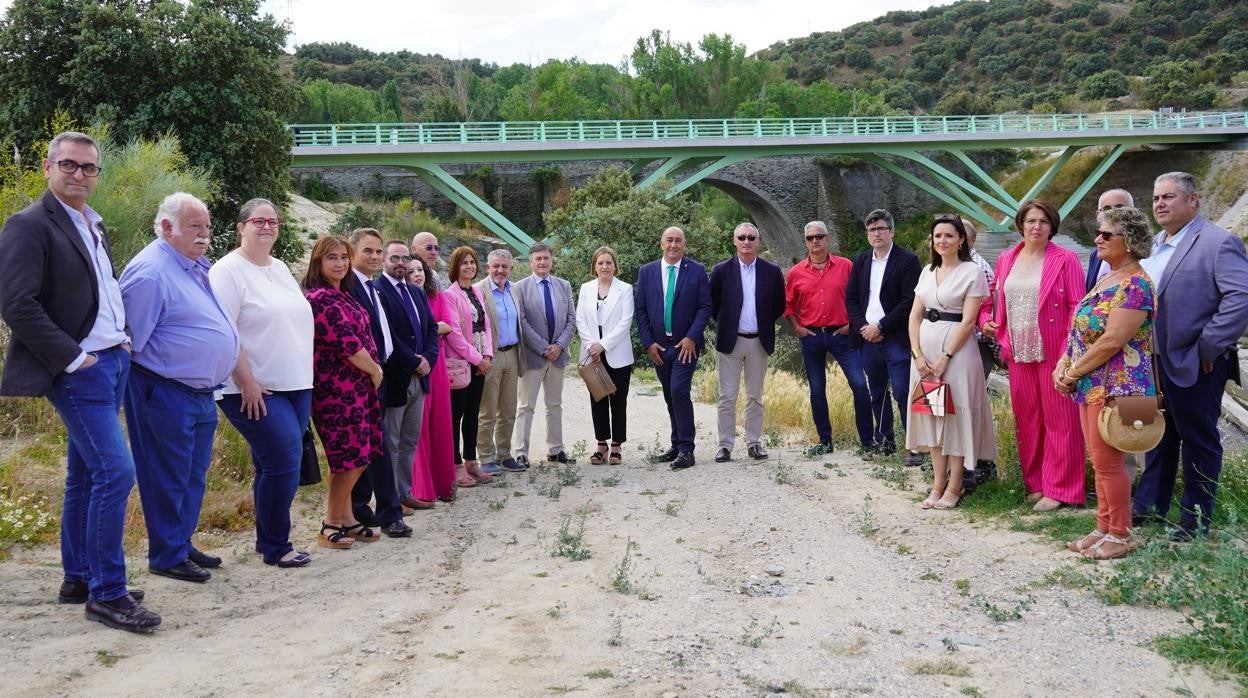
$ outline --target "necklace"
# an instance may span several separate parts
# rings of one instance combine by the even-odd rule
[[[827,265],[830,259],[830,256],[825,258],[823,262],[819,263],[814,262],[812,258],[808,257],[808,262],[811,266],[817,270],[823,270]]]
[[[1132,263],[1112,271],[1094,286],[1091,294],[1097,294],[1114,284],[1110,282],[1116,282],[1129,275],[1141,266],[1137,263]]]
[[[257,262],[243,250],[240,247],[239,251],[240,255],[256,268],[263,272],[266,279],[271,283],[273,282],[272,269],[273,264],[271,258],[268,258],[268,264],[261,264]]]

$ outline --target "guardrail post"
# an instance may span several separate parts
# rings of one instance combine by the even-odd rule
[[[465,123],[461,122],[459,126],[460,138],[460,143],[467,143],[467,135]]]
[[[382,143],[381,130],[381,124],[375,124],[375,143],[379,145]]]
[[[585,140],[584,127],[584,121],[577,121],[578,135],[578,140],[583,141]]]

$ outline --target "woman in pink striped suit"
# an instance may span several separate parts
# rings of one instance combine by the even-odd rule
[[[1077,406],[1054,389],[1051,376],[1058,361],[1062,356],[1074,311],[1084,294],[1084,272],[1077,254],[1050,241],[1060,226],[1060,214],[1051,203],[1032,199],[1021,206],[1014,220],[1023,241],[999,257],[996,266],[997,287],[991,304],[985,303],[979,318],[983,334],[995,338],[1008,365],[1011,404],[1016,418],[1016,432],[1022,474],[1028,502],[1034,502],[1035,511],[1051,511],[1066,505],[1082,505],[1085,497],[1084,447]]]

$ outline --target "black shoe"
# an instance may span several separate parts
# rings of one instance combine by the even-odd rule
[[[1161,525],[1165,524],[1165,519],[1152,513],[1133,513],[1132,518],[1132,527],[1135,528]]]
[[[515,460],[518,465],[522,466],[521,470],[527,470],[530,466],[530,462],[526,455],[516,456]]]
[[[1203,535],[1199,530],[1180,526],[1169,534],[1168,541],[1176,543],[1189,543],[1195,541]]]
[[[871,462],[875,460],[877,456],[877,452],[873,447],[861,446],[855,450],[855,455],[862,460],[869,462]]]
[[[188,554],[188,559],[201,567],[206,569],[213,568],[219,568],[222,564],[222,558],[206,554],[191,545]]]
[[[822,455],[833,453],[834,449],[832,442],[820,442],[804,449],[804,456],[807,458],[815,458]]]
[[[359,508],[353,508],[353,515],[357,521],[364,524],[369,527],[376,527],[380,526],[380,522],[377,517],[376,513],[372,511],[370,507],[364,506]]]
[[[402,521],[399,520],[380,528],[387,536],[395,538],[405,538],[412,537],[413,529]]]
[[[729,449],[720,447],[718,450],[714,459],[715,461],[720,463],[731,461],[731,452]]]
[[[310,555],[304,551],[295,551],[296,555],[289,559],[285,559],[278,558],[271,560],[267,558],[264,561],[266,565],[275,566],[282,568],[294,568],[306,566],[310,563],[311,559]]]
[[[679,453],[675,446],[665,451],[651,456],[651,460],[655,462],[672,462],[678,457]]]
[[[767,460],[768,455],[764,448],[759,443],[748,447],[747,451],[750,458],[757,460]]]
[[[57,601],[61,604],[83,604],[87,602],[89,597],[88,586],[86,582],[68,581],[63,581],[59,591]],[[145,594],[142,590],[134,589],[130,589],[129,594],[133,597],[135,601],[141,602],[144,598]]]
[[[147,633],[153,632],[161,622],[161,616],[143,607],[132,595],[128,594],[112,601],[87,601],[85,611],[86,618],[113,628],[134,632]]]
[[[689,468],[695,465],[695,461],[692,452],[681,452],[672,460],[670,468],[673,470],[681,470]]]
[[[555,462],[563,464],[574,463],[575,461],[569,458],[564,450],[555,454],[551,454],[546,457],[547,462]]]
[[[154,574],[174,579],[200,583],[205,582],[211,578],[212,574],[188,558],[182,562],[169,568],[163,568],[149,567],[149,571]]]
[[[911,467],[921,467],[924,463],[924,458],[921,453],[913,451],[909,451],[906,456],[905,461],[905,465]]]

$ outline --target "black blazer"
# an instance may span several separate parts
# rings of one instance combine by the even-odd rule
[[[713,266],[710,278],[712,315],[716,320],[716,347],[718,352],[729,353],[734,350],[743,302],[741,275],[739,259],[735,256]],[[774,353],[775,335],[775,324],[784,313],[785,307],[784,277],[779,267],[771,262],[758,258],[755,263],[755,307],[757,316],[759,339],[768,354]]]
[[[14,396],[46,395],[50,390],[54,379],[82,353],[80,342],[89,334],[98,313],[99,301],[94,264],[84,242],[59,200],[49,190],[37,201],[7,219],[0,234],[0,316],[10,329],[12,334],[0,383],[0,394]],[[98,231],[110,259],[107,237],[101,225]],[[115,278],[115,269],[107,270]]]
[[[885,313],[879,324],[886,341],[893,341],[909,345],[908,322],[921,269],[921,265],[916,255],[894,243],[885,267],[880,290],[880,301]],[[867,323],[865,314],[870,301],[870,278],[873,250],[868,248],[854,259],[846,292],[846,303],[849,319],[849,334],[852,346],[858,347],[864,344],[860,332]]]
[[[419,366],[421,356],[425,358],[432,369],[439,357],[437,322],[433,316],[424,291],[410,284],[405,285],[413,300],[420,325],[419,333],[412,325],[402,304],[403,300],[393,284],[387,278],[379,278],[374,282],[387,316],[394,348],[392,354],[384,368],[383,395],[383,405],[387,407],[401,407],[407,403],[407,387],[411,376]],[[429,374],[420,378],[421,389],[427,394],[430,390]]]
[[[379,356],[384,350],[384,336],[380,324],[380,317],[368,291],[367,287],[359,278],[353,269],[351,273],[354,277],[355,283],[351,284],[350,295],[367,311],[370,322],[370,328]]]

